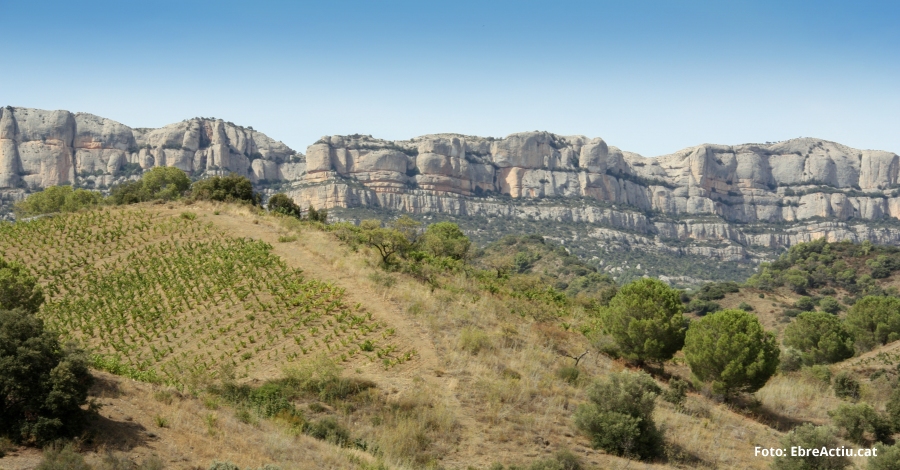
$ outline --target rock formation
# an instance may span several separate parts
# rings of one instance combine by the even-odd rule
[[[595,225],[590,235],[602,243],[624,242],[634,247],[694,254],[728,260],[758,260],[772,256],[771,250],[820,237],[900,244],[900,203],[900,157],[886,151],[858,150],[820,139],[804,138],[775,143],[730,146],[705,144],[649,159],[608,145],[602,139],[537,132],[516,133],[501,139],[448,134],[428,135],[402,141],[387,141],[361,135],[324,137],[309,147],[305,156],[256,131],[216,119],[194,118],[158,129],[136,129],[89,114],[7,107],[0,110],[0,199],[9,201],[11,193],[68,182],[101,188],[121,181],[136,170],[164,165],[175,166],[195,176],[233,172],[247,176],[256,183],[289,183],[288,194],[303,207],[344,208],[371,206],[419,214],[440,213],[458,216],[513,217]],[[686,242],[675,248],[668,240]]]

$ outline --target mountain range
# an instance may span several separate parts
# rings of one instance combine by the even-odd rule
[[[64,183],[104,190],[154,166],[174,166],[196,177],[234,172],[249,177],[263,193],[285,192],[303,207],[329,208],[337,218],[390,217],[401,211],[423,219],[454,219],[479,241],[486,242],[511,229],[540,233],[556,240],[605,271],[623,278],[654,274],[682,284],[706,279],[739,278],[790,245],[819,238],[900,245],[900,159],[894,152],[856,149],[815,137],[737,145],[702,144],[650,159],[609,145],[602,139],[537,131],[512,134],[502,138],[437,133],[394,142],[361,135],[324,137],[300,153],[254,129],[212,118],[192,118],[157,129],[135,128],[91,114],[9,107],[0,109],[0,196],[6,205],[35,190]],[[660,257],[687,265],[677,269],[659,261]]]

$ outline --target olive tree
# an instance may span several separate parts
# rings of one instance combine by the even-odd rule
[[[630,360],[660,362],[670,359],[684,344],[686,325],[679,293],[661,281],[650,278],[643,278],[622,287],[610,301],[608,306],[602,313],[602,322],[605,330],[615,341],[621,354]]]
[[[691,323],[685,338],[684,354],[693,374],[700,380],[711,384],[714,392],[729,396],[738,392],[753,392],[762,387],[775,372],[779,362],[779,349],[773,334],[765,331],[755,315],[736,309],[727,309],[712,314]]]

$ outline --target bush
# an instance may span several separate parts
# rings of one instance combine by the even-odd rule
[[[900,383],[894,385],[895,386],[886,405],[886,411],[888,419],[892,426],[895,432],[900,432]]]
[[[660,362],[670,359],[684,344],[686,321],[682,313],[682,305],[678,291],[656,279],[646,278],[634,281],[621,288],[603,312],[602,320],[605,330],[616,342],[623,357],[640,362],[649,361]]]
[[[576,384],[580,375],[580,371],[577,367],[569,366],[565,366],[557,369],[556,374],[559,378],[571,384]]]
[[[591,385],[588,390],[588,402],[578,406],[574,416],[576,426],[589,435],[595,448],[599,448],[611,454],[648,459],[659,455],[662,447],[662,438],[654,423],[652,414],[655,406],[655,401],[660,389],[647,373],[623,371],[611,374]]]
[[[531,464],[528,468],[528,470],[582,470],[582,464],[578,456],[567,450],[560,450],[554,457],[538,461]]]
[[[131,181],[118,185],[111,190],[110,199],[114,204],[121,205],[157,200],[170,200],[178,198],[190,188],[190,178],[181,170],[174,167],[154,167],[143,174],[140,180]]]
[[[840,304],[837,300],[832,297],[824,297],[819,301],[818,306],[821,311],[829,313],[835,315],[840,312],[842,308]]]
[[[51,186],[42,191],[31,194],[23,200],[15,204],[14,210],[17,215],[22,217],[61,212],[73,212],[86,207],[97,206],[102,200],[102,196],[99,192],[82,189],[74,189],[70,186]]]
[[[191,187],[191,197],[198,200],[207,200],[227,202],[235,202],[244,201],[255,205],[259,205],[261,200],[261,196],[253,191],[252,183],[245,177],[232,173],[227,176],[216,176],[195,182]]]
[[[483,330],[473,327],[466,327],[460,332],[459,347],[463,350],[474,355],[483,350],[490,349],[492,345],[489,337]]]
[[[840,404],[837,409],[828,413],[835,425],[844,430],[845,436],[849,441],[862,445],[868,442],[865,435],[867,433],[871,434],[876,442],[882,442],[891,435],[889,423],[867,403],[851,404]]]
[[[458,260],[462,260],[467,257],[471,242],[455,223],[447,222],[439,222],[428,226],[420,241],[421,246],[424,251],[436,257],[447,257]]]
[[[0,434],[12,439],[38,443],[48,442],[63,436],[74,435],[84,423],[84,413],[80,407],[87,402],[87,391],[92,382],[85,357],[78,351],[62,348],[55,334],[44,330],[43,322],[27,311],[19,309],[10,311],[0,311],[0,367]]]
[[[697,314],[699,316],[704,316],[710,313],[712,313],[721,309],[720,304],[712,301],[708,301],[697,299],[692,299],[687,305],[686,310],[693,313]]]
[[[325,417],[318,421],[309,423],[304,430],[305,433],[317,439],[324,440],[333,444],[341,446],[346,445],[349,441],[349,432],[332,417]]]
[[[686,381],[676,378],[674,378],[669,381],[669,388],[663,393],[662,398],[666,401],[673,404],[679,408],[683,407],[686,400],[687,392],[689,385]]]
[[[754,310],[754,308],[749,304],[745,302],[741,302],[738,306],[737,308],[741,310],[749,312]]]
[[[834,363],[852,357],[854,353],[852,336],[844,329],[842,321],[830,313],[822,312],[804,312],[799,315],[796,320],[786,327],[784,331],[784,345],[800,350],[803,361],[805,365]]]
[[[56,445],[44,449],[42,460],[34,470],[91,470],[91,467],[87,464],[82,456],[75,451],[72,445],[60,446]]]
[[[875,457],[869,457],[867,469],[870,470],[900,470],[900,445],[887,446],[882,444],[882,445],[877,446],[877,453]]]
[[[772,468],[778,470],[818,470],[822,469],[835,470],[846,468],[851,464],[847,457],[813,456],[791,456],[789,450],[794,446],[808,449],[817,448],[836,448],[840,446],[833,428],[825,426],[816,426],[808,423],[795,428],[781,439],[782,448],[788,450],[784,456],[774,458]]]
[[[184,171],[174,167],[154,167],[144,173],[141,179],[142,188],[153,199],[157,199],[170,200],[179,198],[190,186],[190,180]]]
[[[793,307],[801,311],[811,311],[815,310],[816,304],[814,300],[810,297],[806,296],[802,296],[794,302]]]
[[[684,354],[686,360],[695,376],[702,381],[711,382],[714,392],[723,394],[727,396],[740,391],[752,392],[761,388],[776,371],[779,361],[779,350],[774,335],[764,330],[756,317],[740,310],[731,309],[717,312],[691,323],[685,339]]]
[[[885,344],[900,339],[900,298],[892,297],[881,297],[867,296],[855,303],[851,308],[845,320],[845,325],[848,331],[854,336],[856,347],[862,351],[867,351],[876,346]]]
[[[269,211],[286,215],[298,218],[302,218],[301,209],[290,197],[283,193],[277,193],[269,198],[267,205]]]
[[[834,377],[833,388],[835,395],[840,398],[856,400],[860,395],[860,383],[855,379],[846,371],[842,371]]]
[[[16,262],[8,262],[0,257],[0,310],[8,310],[21,309],[30,313],[37,312],[44,299],[42,290],[36,279],[30,275],[26,266]]]

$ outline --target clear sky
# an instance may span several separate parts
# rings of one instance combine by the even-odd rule
[[[3,23],[3,65],[0,69],[0,105],[90,112],[135,127],[156,127],[196,116],[217,117],[260,130],[300,151],[323,135],[360,133],[388,139],[403,139],[428,133],[449,132],[499,137],[515,132],[537,130],[604,138],[609,144],[651,157],[702,143],[740,144],[813,136],[861,148],[900,151],[900,2],[894,1],[607,1],[317,1],[94,1],[0,0]]]

